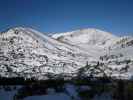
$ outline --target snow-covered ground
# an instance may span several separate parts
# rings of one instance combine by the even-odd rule
[[[28,92],[28,90],[23,91],[23,86],[15,86],[16,87],[15,91],[13,88],[14,86],[8,86],[11,90],[9,91],[5,91],[4,89],[0,89],[0,99],[3,100],[82,100],[82,99],[78,94],[79,89],[81,90],[79,91],[84,91],[92,89],[90,87],[86,85],[78,86],[72,84],[66,83],[64,87],[65,89],[64,91],[57,93],[59,92],[57,92],[52,88],[48,88],[47,90],[47,94],[45,93],[40,95],[36,94],[32,94]],[[111,96],[111,94],[106,92],[107,93],[101,93],[101,95],[97,95],[97,94],[92,98],[88,100],[113,100]],[[26,93],[28,94],[30,95],[26,95]],[[0,87],[2,88],[2,86]],[[78,88],[78,92],[77,90]]]

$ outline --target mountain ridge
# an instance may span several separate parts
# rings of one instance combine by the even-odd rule
[[[114,39],[117,38],[118,38],[118,37],[108,32],[105,32],[98,29],[91,28],[89,29],[90,28],[86,29],[78,30],[75,31],[63,33],[59,33],[58,35],[58,33],[53,35],[52,38],[58,39],[59,40],[63,42],[67,42],[68,43],[69,41],[73,44],[77,45],[84,44],[86,43],[90,45],[94,45],[100,43],[98,44],[103,44],[107,42],[105,41],[107,41],[114,38]]]

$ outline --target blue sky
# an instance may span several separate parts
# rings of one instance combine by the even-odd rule
[[[111,32],[117,35],[124,35],[129,34],[127,33],[133,34],[133,0],[0,0],[0,31],[2,31],[10,27],[21,26],[31,27],[38,30],[42,32],[64,32],[73,30],[77,29],[88,28],[96,28]]]

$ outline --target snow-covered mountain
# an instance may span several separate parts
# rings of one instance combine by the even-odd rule
[[[89,61],[89,53],[83,51],[75,47],[70,46],[59,42],[56,40],[44,35],[41,33],[32,29],[28,28],[25,28],[19,27],[17,28],[9,29],[8,31],[0,34],[0,74],[3,76],[20,76],[31,77],[31,76],[35,77],[39,76],[40,78],[40,75],[43,76],[43,74],[52,73],[56,74],[65,73],[71,73],[78,69],[78,68],[86,64],[87,58]]]
[[[120,73],[123,67],[123,70],[127,64],[126,60],[130,60],[130,62],[128,62],[128,67],[133,65],[132,61],[133,59],[133,38],[131,37],[119,37],[115,36],[110,33],[106,32],[96,29],[86,29],[69,32],[65,33],[55,34],[51,37],[45,35],[33,29],[29,28],[18,27],[16,28],[12,28],[5,32],[1,32],[0,35],[0,75],[4,77],[23,77],[27,78],[34,77],[38,79],[43,79],[47,78],[48,75],[69,75],[67,76],[77,75],[77,74],[81,68],[86,69],[86,64],[89,65],[88,64],[93,66],[100,62],[104,65],[104,67],[99,66],[100,68],[104,68],[105,72],[108,74],[113,73],[112,76],[118,75],[122,74]],[[126,76],[132,76],[133,71],[131,67],[130,68],[128,68],[132,70],[122,73],[125,77],[127,73],[128,75]],[[88,70],[84,71],[87,75],[90,68],[87,68]],[[93,68],[97,70],[94,66]],[[105,69],[105,65],[107,66]],[[119,63],[119,65],[116,64]]]

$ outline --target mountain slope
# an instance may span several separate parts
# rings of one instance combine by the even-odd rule
[[[113,34],[96,29],[82,29],[84,30],[80,30],[69,32],[57,34],[55,34],[51,37],[56,39],[58,39],[57,40],[67,44],[80,47],[80,48],[85,50],[86,52],[90,52],[94,55],[100,58],[97,60],[98,64],[93,65],[89,63],[88,63],[90,68],[85,68],[84,72],[88,74],[86,75],[90,75],[92,69],[94,69],[94,72],[96,76],[101,76],[101,69],[105,74],[110,76],[117,77],[128,78],[132,76],[133,72],[133,52],[133,37],[127,36],[122,37],[114,36]],[[95,66],[99,66],[97,70]],[[129,66],[128,68],[126,67]],[[82,67],[81,69],[83,70]],[[122,71],[125,70],[127,71]],[[94,67],[91,67],[92,66]]]
[[[132,76],[133,70],[133,44],[133,38],[131,37],[118,37],[106,32],[95,29],[88,29],[80,30],[66,33],[56,34],[52,36],[54,37],[49,37],[37,31],[30,28],[16,27],[18,28],[13,28],[8,30],[8,31],[0,33],[0,76],[5,77],[22,77],[29,78],[44,79],[48,78],[49,75],[62,75],[75,76],[79,75],[79,70],[83,68],[84,69],[85,68],[84,74],[89,75],[89,73],[93,70],[89,68],[91,68],[95,71],[99,70],[105,71],[106,75],[118,76],[122,75],[127,77],[128,75]],[[128,70],[126,72],[122,73],[121,72],[127,65],[130,66]],[[101,73],[97,73],[96,76],[101,76]],[[86,65],[89,65],[90,67],[86,67]]]
[[[103,50],[106,49],[118,39],[120,38],[116,36],[115,36],[112,34],[111,33],[102,31],[97,29],[89,28],[87,29],[77,30],[75,31],[63,33],[59,33],[58,35],[58,33],[53,35],[52,38],[56,39],[61,42],[71,45],[78,47],[83,50],[92,54],[96,57],[96,56],[100,57],[99,56],[104,54],[106,51]]]
[[[84,65],[88,59],[89,58],[89,54],[77,48],[61,43],[56,40],[44,35],[41,33],[32,29],[28,28],[27,28],[17,27],[19,28],[14,28],[9,30],[6,32],[0,34],[0,59],[0,75],[3,76],[9,77],[10,76],[15,76],[34,77],[39,77],[39,78],[43,76],[43,74],[50,73],[58,74],[63,73],[71,73],[78,69],[80,67]]]

